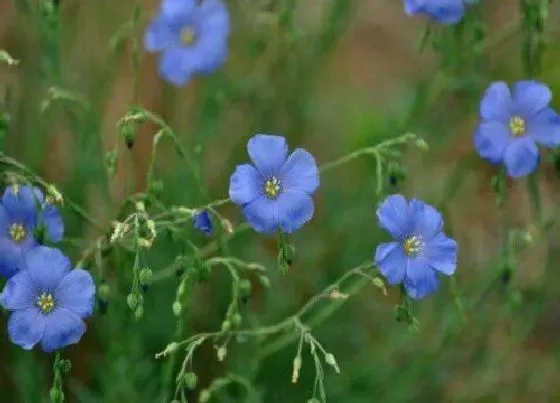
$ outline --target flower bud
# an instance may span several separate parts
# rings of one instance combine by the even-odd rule
[[[148,268],[144,268],[140,270],[139,275],[139,280],[141,285],[149,285],[151,284],[152,276],[152,270]]]
[[[184,375],[183,381],[186,387],[190,390],[194,390],[196,387],[198,380],[197,375],[193,372],[189,372]]]
[[[180,315],[182,310],[182,306],[180,302],[179,301],[175,301],[172,306],[173,315],[178,316]]]
[[[199,397],[199,403],[208,403],[211,397],[211,392],[207,389],[205,389],[201,391]]]

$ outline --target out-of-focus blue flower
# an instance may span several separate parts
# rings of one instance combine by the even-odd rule
[[[208,75],[226,61],[228,53],[228,40],[230,29],[229,13],[224,3],[220,0],[205,0],[201,2],[194,0],[163,0],[157,18],[148,26],[144,39],[145,49],[149,52],[162,52],[159,68],[160,73],[163,78],[176,86],[184,86],[194,74]]]
[[[52,352],[79,341],[86,330],[86,326],[82,319],[91,316],[95,300],[95,285],[90,273],[81,269],[71,270],[71,261],[57,249],[38,246],[26,253],[24,260],[24,268],[9,279],[0,296],[0,302],[5,309],[12,311],[8,321],[8,333],[11,341],[29,351],[39,342],[44,352]]]
[[[420,299],[434,292],[437,288],[439,282],[437,272],[450,276],[455,272],[457,263],[457,243],[443,233],[443,220],[441,215],[435,208],[413,198],[409,203],[402,195],[392,195],[387,198],[377,210],[377,215],[381,227],[388,231],[395,241],[387,243],[381,243],[376,250],[374,260],[379,269],[389,284],[393,285],[402,283],[411,298]]]
[[[533,172],[539,164],[539,155],[537,144],[551,149],[560,146],[560,120],[558,116],[549,106],[552,95],[548,87],[542,83],[535,81],[519,81],[513,87],[511,92],[506,83],[502,82],[495,82],[491,84],[484,94],[480,106],[481,121],[474,136],[475,149],[480,156],[492,164],[504,164],[510,177],[517,178],[525,176]]]
[[[466,6],[473,1],[471,0],[405,0],[404,3],[406,13],[412,16],[420,14],[424,14],[437,22],[444,24],[452,24],[456,23],[462,19],[464,15]]]
[[[194,227],[198,230],[201,231],[208,236],[212,234],[213,228],[212,221],[210,215],[207,210],[202,210],[194,215],[193,218]]]
[[[63,238],[63,222],[58,209],[54,206],[45,202],[43,193],[36,187],[14,185],[7,188],[3,194],[0,206],[0,274],[6,277],[10,277],[21,267],[23,254],[38,244],[34,232],[38,226],[44,226],[45,234],[50,241],[57,242]]]
[[[319,172],[314,157],[304,149],[297,148],[288,157],[288,146],[284,137],[275,135],[257,134],[248,141],[247,148],[250,157],[254,165],[248,164],[238,165],[230,181],[229,195],[232,201],[237,204],[242,206],[245,217],[250,225],[258,232],[269,234],[280,230],[285,233],[292,233],[312,218],[314,211],[314,205],[311,196],[319,186]]]

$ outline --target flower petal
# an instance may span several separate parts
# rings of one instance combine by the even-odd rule
[[[524,118],[533,116],[549,106],[552,98],[552,94],[549,88],[545,84],[531,80],[524,80],[516,83],[513,88],[513,109],[514,113]]]
[[[64,232],[64,224],[61,216],[59,211],[57,207],[50,204],[46,204],[43,209],[42,216],[42,222],[46,228],[46,232],[48,239],[52,242],[58,242],[62,240]]]
[[[71,311],[75,314],[82,318],[92,315],[95,295],[95,285],[92,276],[88,271],[81,269],[74,269],[63,278],[54,292],[54,298],[58,307]]]
[[[245,204],[250,202],[262,195],[263,189],[263,179],[261,176],[253,166],[248,164],[244,164],[236,167],[236,169],[230,179],[229,195],[232,201],[237,204]]]
[[[19,270],[23,268],[24,264],[23,258],[25,253],[36,245],[36,242],[33,237],[28,237],[25,241],[19,244],[16,244],[10,240],[5,238],[0,238],[0,275],[9,278]]]
[[[456,23],[462,19],[464,15],[465,9],[463,1],[451,0],[440,0],[436,2],[427,2],[423,9],[424,13],[431,17],[438,22],[445,24],[452,24]]]
[[[422,258],[408,259],[408,265],[404,282],[405,288],[409,296],[414,299],[421,299],[436,291],[439,283],[436,273],[427,265],[425,259]]]
[[[421,12],[421,9],[425,2],[425,0],[405,0],[404,5],[406,15],[407,14],[413,16]]]
[[[296,190],[311,194],[318,188],[320,182],[318,169],[314,158],[310,153],[303,149],[297,147],[288,158],[282,167],[279,174],[280,184],[287,190]]]
[[[8,322],[8,333],[11,341],[15,344],[21,346],[24,350],[29,350],[40,341],[43,336],[45,324],[44,317],[36,307],[24,310],[19,310],[11,313]]]
[[[52,352],[60,349],[66,346],[78,343],[86,330],[86,326],[79,316],[68,310],[64,309],[56,309],[46,316],[45,317],[45,324],[43,336],[41,342],[42,349],[46,352]]]
[[[402,240],[408,236],[411,229],[409,215],[409,210],[407,202],[403,195],[397,194],[387,197],[378,209],[376,213],[381,227],[388,231],[393,237]]]
[[[442,233],[440,233],[425,245],[424,253],[428,266],[448,276],[454,274],[457,266],[457,245],[456,241],[446,236]]]
[[[278,214],[278,205],[275,200],[270,200],[264,196],[260,196],[244,206],[243,212],[247,221],[254,230],[260,233],[267,234],[272,234],[278,230],[279,217]]]
[[[162,15],[168,18],[185,18],[190,15],[193,15],[197,6],[196,0],[163,0],[161,4],[161,8],[160,10]]]
[[[165,18],[164,16],[160,16],[153,21],[152,21],[146,30],[144,37],[144,47],[147,52],[159,52],[170,46],[178,44],[180,32],[180,25],[172,23],[169,18]]]
[[[480,123],[474,137],[474,145],[477,153],[484,159],[493,164],[497,164],[502,162],[504,153],[510,138],[510,130],[505,124],[495,121],[487,121]]]
[[[288,152],[288,146],[284,137],[275,135],[258,134],[249,139],[247,146],[248,153],[255,166],[261,175],[266,178],[272,175],[277,175],[285,162]]]
[[[392,242],[388,243],[382,243],[377,246],[374,259],[376,265],[389,284],[392,285],[398,284],[402,282],[405,276],[407,264],[407,258],[400,243],[396,242]]]
[[[38,205],[42,204],[44,197],[42,193],[38,188],[34,188],[30,186],[11,186],[6,189],[2,197],[2,204],[11,218],[27,226],[34,228],[36,224],[37,209]]]
[[[491,84],[486,90],[480,104],[480,115],[483,120],[507,124],[511,116],[511,110],[512,102],[510,90],[505,82],[499,81]]]
[[[230,32],[230,19],[228,10],[224,2],[217,0],[204,0],[200,6],[199,11],[199,15],[201,32],[201,36],[205,37],[209,36],[221,40],[225,40]]]
[[[33,286],[26,271],[20,271],[9,279],[0,295],[0,302],[3,308],[7,310],[19,310],[32,308],[36,306],[36,296],[33,290]]]
[[[546,108],[540,112],[527,122],[527,134],[535,139],[536,142],[541,145],[548,148],[555,148],[560,146],[560,116],[551,108]]]
[[[293,232],[300,228],[313,217],[314,211],[314,204],[312,198],[306,193],[300,191],[290,190],[284,190],[279,196],[276,201],[277,205],[276,207],[278,214],[278,226],[283,232],[288,234]]]
[[[513,178],[518,178],[526,176],[533,172],[537,167],[539,163],[539,156],[537,147],[533,139],[525,137],[510,142],[505,151],[504,158],[504,163],[506,166],[508,175]]]
[[[433,207],[417,199],[411,199],[409,206],[411,217],[414,227],[414,233],[420,235],[425,243],[442,231],[443,223],[442,215]]]
[[[26,253],[24,257],[24,266],[27,271],[32,283],[37,291],[41,293],[55,290],[63,278],[71,269],[71,263],[69,258],[62,254],[60,250],[43,246],[37,246]]]
[[[172,84],[179,87],[185,85],[191,78],[196,68],[195,66],[201,61],[197,60],[203,55],[199,52],[194,52],[192,48],[178,47],[173,47],[171,48],[167,48],[163,51],[159,66],[159,72],[161,76]]]

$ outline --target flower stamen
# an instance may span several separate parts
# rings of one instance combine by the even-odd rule
[[[425,245],[420,236],[413,236],[411,237],[410,237],[405,240],[403,245],[405,253],[408,256],[415,256],[419,254],[421,252]]]
[[[273,199],[277,198],[281,191],[280,181],[275,177],[272,177],[266,181],[264,185],[264,191],[267,197]]]
[[[181,41],[183,44],[188,46],[193,44],[196,38],[195,32],[193,28],[189,27],[183,27],[181,30],[180,35]]]
[[[47,314],[51,312],[54,309],[55,305],[53,297],[51,294],[43,293],[37,298],[37,305],[40,309],[42,313]]]
[[[514,136],[520,136],[524,134],[526,130],[525,124],[525,120],[522,118],[518,116],[514,116],[510,119],[509,123],[509,127],[511,132]]]
[[[15,224],[12,224],[9,230],[9,234],[11,238],[15,243],[19,243],[23,241],[26,237],[26,233],[25,229],[23,225],[18,223],[13,223]]]

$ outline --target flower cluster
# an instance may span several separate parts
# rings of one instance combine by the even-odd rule
[[[12,311],[8,323],[8,333],[12,342],[27,350],[39,343],[44,351],[52,352],[79,341],[87,328],[83,319],[91,315],[93,309],[95,290],[93,278],[87,271],[80,269],[71,270],[71,261],[56,248],[44,246],[45,241],[58,242],[63,238],[63,222],[57,207],[36,187],[14,185],[5,189],[0,206],[0,273],[9,279],[0,295],[0,303],[4,309]]]

